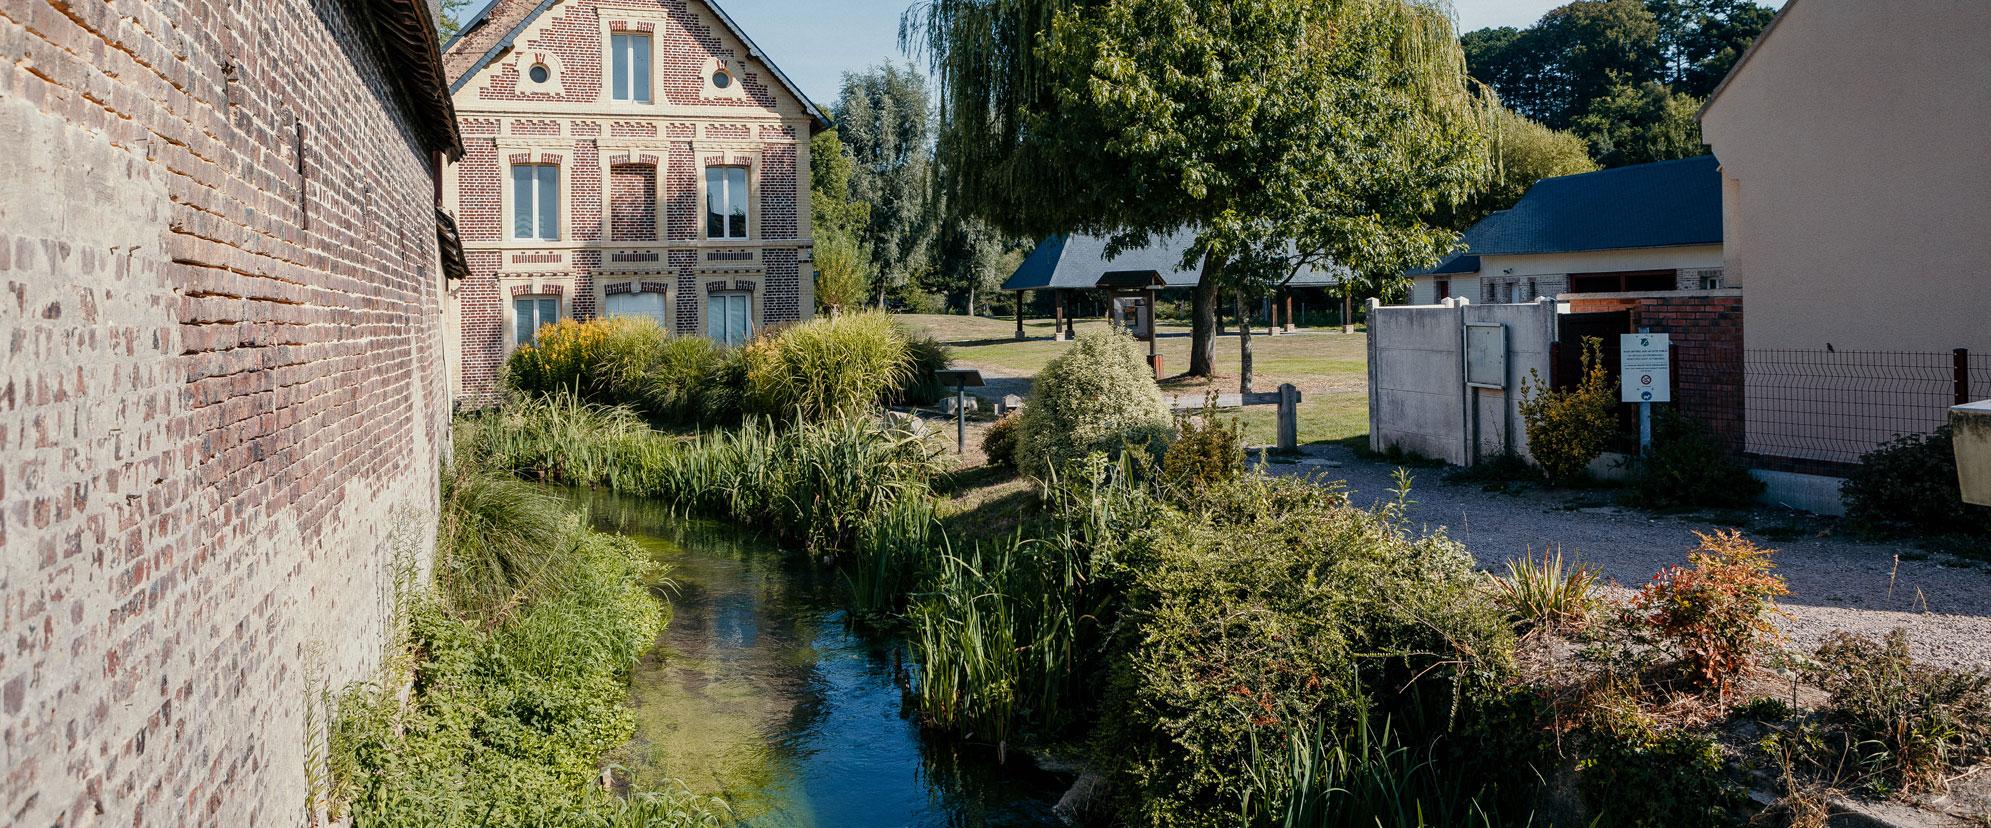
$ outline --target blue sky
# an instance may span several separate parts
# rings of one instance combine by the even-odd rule
[[[886,60],[907,60],[898,43],[899,14],[908,6],[903,0],[717,0],[757,43],[813,100],[826,107],[834,103],[844,72],[859,70]],[[1462,32],[1490,26],[1527,26],[1566,0],[1453,0]],[[475,0],[468,15],[483,5]],[[1781,6],[1781,0],[1770,0],[1770,5]]]

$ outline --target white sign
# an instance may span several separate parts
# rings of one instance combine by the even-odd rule
[[[1636,333],[1621,335],[1621,401],[1635,403],[1670,402],[1670,337],[1666,334]]]

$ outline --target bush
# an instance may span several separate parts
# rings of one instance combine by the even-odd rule
[[[981,446],[989,465],[1008,468],[1016,468],[1016,447],[1017,429],[1021,419],[1021,413],[1012,411],[997,419],[983,434]]]
[[[1967,504],[1962,501],[1950,426],[1944,425],[1931,434],[1899,437],[1862,456],[1860,465],[1841,486],[1848,519],[1857,525],[1878,531],[1943,532],[1982,534],[1991,533],[1991,508]]]
[[[1330,743],[1358,733],[1363,724],[1389,720],[1402,728],[1402,743],[1428,751],[1452,719],[1490,695],[1510,664],[1512,636],[1496,609],[1477,595],[1481,579],[1464,547],[1441,536],[1412,536],[1400,527],[1401,505],[1368,512],[1309,481],[1251,474],[1214,488],[1189,507],[1164,512],[1139,533],[1124,562],[1134,581],[1128,600],[1132,641],[1109,713],[1109,740],[1143,812],[1129,823],[1231,824],[1255,807],[1250,793],[1303,774],[1286,746],[1296,739]],[[1466,804],[1415,803],[1427,813],[1464,813]]]
[[[882,313],[868,312],[816,319],[782,329],[778,334],[755,339],[741,350],[745,379],[742,411],[783,420],[820,421],[874,409],[906,381],[911,371],[906,336]]]
[[[1185,415],[1177,417],[1178,437],[1169,446],[1162,459],[1162,478],[1179,497],[1199,495],[1211,487],[1234,480],[1245,471],[1245,444],[1242,425],[1235,417],[1225,419],[1217,413],[1213,392],[1200,417]]]
[[[1764,644],[1780,635],[1773,620],[1780,612],[1772,599],[1790,594],[1783,578],[1772,574],[1771,552],[1756,545],[1734,530],[1721,530],[1712,535],[1696,533],[1702,544],[1689,555],[1690,567],[1672,566],[1660,571],[1633,599],[1633,608],[1687,666],[1695,682],[1725,695],[1732,682],[1753,664]]]
[[[931,336],[902,331],[906,335],[909,370],[892,397],[896,404],[918,406],[931,406],[948,396],[952,389],[939,382],[936,373],[949,367],[951,360],[951,350]]]
[[[709,393],[727,360],[725,348],[703,336],[662,337],[641,352],[634,352],[616,367],[617,401],[634,405],[655,422],[682,424],[698,422],[707,418],[700,397]]]
[[[1729,778],[1719,748],[1711,737],[1677,730],[1658,732],[1641,730],[1620,734],[1589,733],[1584,743],[1586,755],[1578,764],[1579,786],[1595,815],[1592,825],[1625,826],[1629,828],[1673,828],[1677,826],[1727,826],[1744,824],[1735,811],[1747,802],[1747,793]]]
[[[1896,629],[1881,640],[1843,633],[1832,633],[1818,651],[1813,677],[1831,696],[1824,710],[1829,723],[1848,738],[1839,740],[1858,755],[1858,765],[1875,770],[1887,784],[1897,789],[1938,787],[1949,772],[1991,758],[1991,674],[1915,663],[1910,654],[1906,632]]]
[[[1052,466],[1085,457],[1096,452],[1114,456],[1127,449],[1143,450],[1152,458],[1171,435],[1171,413],[1131,337],[1120,331],[1082,333],[1067,352],[1050,362],[1035,380],[1030,403],[1024,408],[1018,428],[1017,463],[1021,471],[1041,478],[1052,474]]]
[[[1519,408],[1525,422],[1530,453],[1552,483],[1563,484],[1582,479],[1588,472],[1588,467],[1606,448],[1617,427],[1614,410],[1617,401],[1607,381],[1607,373],[1601,358],[1601,339],[1585,338],[1582,344],[1582,377],[1577,387],[1565,390],[1550,388],[1532,368],[1529,380],[1524,380]]]
[[[1566,564],[1559,548],[1552,557],[1545,551],[1539,558],[1527,557],[1506,562],[1507,577],[1494,579],[1497,601],[1515,621],[1527,628],[1555,631],[1578,630],[1585,626],[1598,601],[1594,593],[1599,578],[1593,569],[1573,562]]]
[[[574,393],[587,402],[614,404],[623,401],[616,398],[615,387],[618,371],[616,350],[641,347],[639,339],[651,332],[661,339],[662,333],[652,321],[625,319],[583,321],[568,319],[540,328],[535,334],[533,344],[520,347],[508,357],[503,372],[503,382],[507,387],[530,394]]]
[[[1698,420],[1669,410],[1659,418],[1653,449],[1636,462],[1627,497],[1630,502],[1646,508],[1747,507],[1764,490],[1764,484],[1752,476],[1721,443],[1712,430]]]

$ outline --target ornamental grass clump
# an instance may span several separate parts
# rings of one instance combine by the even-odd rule
[[[1099,453],[1114,457],[1125,451],[1138,451],[1153,459],[1173,435],[1172,414],[1132,338],[1121,331],[1081,333],[1069,350],[1049,363],[1036,377],[1031,398],[1018,424],[1017,463],[1022,472],[1043,479],[1054,473],[1053,467]]]
[[[1576,388],[1552,389],[1533,368],[1522,384],[1522,398],[1518,408],[1524,420],[1528,439],[1528,450],[1551,483],[1561,485],[1583,479],[1588,473],[1589,465],[1602,454],[1617,428],[1614,410],[1616,403],[1601,356],[1602,340],[1590,336],[1582,341],[1581,376]]]
[[[1634,598],[1631,609],[1686,667],[1690,682],[1725,696],[1732,683],[1754,664],[1761,650],[1781,636],[1774,620],[1781,614],[1773,599],[1790,594],[1784,579],[1772,573],[1771,550],[1760,547],[1734,530],[1721,530],[1711,534],[1695,533],[1702,543],[1689,556],[1689,566],[1670,566],[1660,571]]]
[[[1538,557],[1529,554],[1506,563],[1507,576],[1492,578],[1496,600],[1523,629],[1551,632],[1567,632],[1583,629],[1600,603],[1595,593],[1599,578],[1594,569],[1573,561],[1566,562],[1559,547],[1552,555],[1546,551]]]
[[[865,312],[812,320],[782,329],[775,335],[756,339],[742,348],[740,358],[744,369],[743,412],[782,420],[817,421],[873,411],[913,375],[907,335],[883,313]]]

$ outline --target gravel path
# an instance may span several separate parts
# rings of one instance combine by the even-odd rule
[[[1832,535],[1827,521],[1811,518],[1805,536],[1790,540],[1755,539],[1778,552],[1775,559],[1793,594],[1782,602],[1792,617],[1784,624],[1794,643],[1809,647],[1833,629],[1875,634],[1905,626],[1920,657],[1943,663],[1991,668],[1991,570],[1981,565],[1947,565],[1908,544],[1871,543]],[[1662,566],[1684,562],[1686,552],[1697,543],[1691,532],[1722,528],[1708,518],[1660,516],[1609,506],[1580,507],[1582,496],[1534,489],[1513,493],[1488,492],[1478,484],[1445,482],[1445,469],[1413,469],[1411,520],[1461,539],[1485,567],[1498,567],[1507,559],[1559,545],[1566,554],[1598,568],[1614,581],[1636,588]],[[1326,479],[1345,479],[1357,503],[1365,506],[1390,495],[1394,465],[1361,458],[1342,446],[1314,446],[1304,452],[1313,463],[1274,465],[1276,473],[1321,475]],[[1591,494],[1589,502],[1607,499]]]

